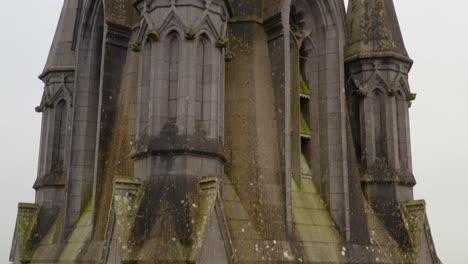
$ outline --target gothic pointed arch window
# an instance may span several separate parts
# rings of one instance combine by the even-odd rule
[[[408,119],[407,115],[408,103],[407,101],[401,93],[402,92],[398,92],[395,97],[396,101],[397,120],[397,124],[398,130],[397,129],[398,141],[398,150],[400,161],[400,165],[403,170],[410,170],[410,157],[408,148],[409,144],[408,139],[409,141],[408,128]]]
[[[374,128],[374,142],[375,156],[376,160],[384,162],[386,161],[386,135],[385,131],[386,127],[385,100],[384,93],[377,87],[372,94],[372,105],[373,109],[372,113]]]
[[[177,116],[177,95],[179,75],[179,63],[180,59],[179,56],[180,40],[179,36],[176,32],[172,32],[168,34],[166,44],[166,56],[165,60],[168,65],[167,80],[167,96],[168,100],[167,109],[167,116],[169,121],[174,122]]]
[[[66,138],[66,131],[68,110],[67,103],[65,99],[60,99],[56,104],[54,108],[55,113],[54,114],[55,118],[54,122],[53,135],[52,158],[51,174],[58,176],[64,175],[65,146]]]
[[[197,46],[197,53],[196,86],[196,105],[195,118],[197,129],[208,129],[211,111],[210,110],[211,81],[211,65],[210,61],[211,57],[211,44],[209,38],[204,34],[199,37],[199,40]]]
[[[151,41],[146,41],[143,48],[142,53],[142,58],[140,64],[141,71],[140,80],[140,87],[138,92],[139,102],[138,120],[137,129],[137,136],[140,138],[149,132],[149,119],[150,111],[149,107],[150,97],[151,83],[152,63],[151,63],[153,52],[153,45]]]

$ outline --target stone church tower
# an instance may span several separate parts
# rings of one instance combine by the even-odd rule
[[[423,200],[413,200],[413,188],[416,182],[412,172],[408,108],[416,97],[409,89],[408,76],[412,63],[406,51],[392,0],[350,0],[347,13],[341,0],[64,0],[63,9],[45,68],[40,78],[44,83],[44,95],[36,111],[43,115],[35,204],[20,203],[10,259],[14,263],[387,263],[441,264],[436,253]]]

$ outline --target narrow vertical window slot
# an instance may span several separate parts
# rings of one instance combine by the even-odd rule
[[[381,93],[377,88],[373,94],[373,111],[374,131],[375,153],[375,157],[381,161],[385,161],[385,133],[384,128],[385,130],[385,114],[384,97],[382,93]]]
[[[398,138],[398,147],[399,153],[400,163],[403,169],[407,170],[409,168],[408,163],[408,152],[407,148],[408,144],[407,139],[407,123],[405,111],[407,111],[408,104],[404,98],[401,94],[397,94],[396,99],[397,112]]]
[[[206,36],[202,35],[198,41],[197,54],[197,67],[196,90],[196,110],[195,114],[196,126],[199,130],[209,131],[211,110],[210,104],[211,102],[211,84],[210,49],[210,43]]]
[[[178,71],[179,65],[179,39],[175,33],[174,33],[169,36],[169,48],[168,52],[169,56],[168,91],[168,119],[171,121],[175,121],[177,114],[177,99],[178,81],[179,77],[178,75],[179,69]]]
[[[66,126],[67,108],[65,100],[60,100],[57,104],[55,108],[55,125],[53,138],[54,138],[52,158],[53,162],[52,167],[52,174],[59,174],[63,173],[64,168],[63,163],[64,165],[65,146]]]
[[[152,46],[151,42],[146,42],[144,47],[141,66],[142,70],[141,78],[140,82],[139,99],[139,110],[138,117],[137,136],[140,138],[147,134],[149,120],[151,116],[150,101],[150,95],[151,85],[150,74],[152,71],[151,63],[152,53]]]

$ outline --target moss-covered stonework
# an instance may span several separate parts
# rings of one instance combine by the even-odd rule
[[[117,179],[114,184],[114,194],[113,201],[116,218],[116,226],[118,235],[120,258],[123,261],[131,261],[136,259],[137,252],[131,240],[132,236],[132,227],[134,223],[143,194],[140,181],[135,180]]]
[[[401,210],[403,211],[402,214],[404,218],[405,225],[410,235],[411,249],[408,250],[407,257],[411,262],[416,262],[419,255],[419,249],[425,227],[426,221],[426,216],[425,207],[426,205],[424,200],[419,200],[415,201],[412,201],[402,204]]]
[[[312,133],[307,123],[302,115],[301,113],[301,115],[300,132],[301,136],[310,136]]]
[[[349,2],[347,21],[348,19],[350,37],[347,41],[347,46],[345,52],[345,58],[348,61],[360,58],[386,57],[394,57],[405,61],[412,62],[409,58],[402,37],[394,6],[393,0],[380,0],[370,1],[354,0]]]
[[[92,217],[92,201],[89,201],[86,207],[74,229],[70,235],[64,248],[62,252],[58,262],[66,264],[70,263],[77,263],[81,254],[85,249],[91,237],[93,228]]]
[[[136,13],[132,6],[134,0],[106,0],[104,2],[106,18],[107,23],[115,24],[124,27],[132,27],[136,23],[137,19]]]
[[[311,92],[309,88],[308,87],[307,83],[301,78],[300,81],[300,93],[301,97],[304,97],[309,98],[311,94]]]
[[[216,201],[219,195],[219,181],[217,177],[202,177],[192,193],[188,193],[179,200],[173,201],[177,204],[164,203],[160,205],[148,206],[148,196],[152,197],[158,190],[141,185],[139,181],[123,180],[115,181],[114,194],[114,204],[121,261],[127,263],[145,263],[149,260],[160,262],[184,262],[195,263],[199,259],[201,249],[204,243],[210,221],[215,213],[214,209]],[[142,209],[146,210],[160,207],[153,219],[143,222],[137,218],[141,217]],[[164,196],[176,191],[174,185],[165,185],[159,190],[163,192],[159,195]],[[184,210],[185,207],[188,211],[188,221],[180,221],[175,217],[181,217],[183,213],[173,211]]]
[[[411,169],[408,104],[415,97],[409,89],[408,74],[412,63],[405,51],[392,0],[350,0],[348,15],[342,1],[328,0],[135,0],[66,0],[44,73],[39,77],[46,83],[43,98],[37,110],[43,115],[40,162],[36,184],[36,204],[20,204],[10,260],[14,263],[87,264],[139,264],[162,263],[241,264],[262,263],[439,264],[422,201],[413,201],[412,190],[415,182]]]
[[[301,180],[297,183],[293,179],[292,186],[293,215],[295,230],[295,235],[302,243],[303,257],[302,261],[305,263],[345,263],[346,250],[341,247],[343,243],[341,236],[328,210],[326,203],[323,201],[317,188],[310,177],[312,173],[303,155],[301,161]]]
[[[32,244],[32,240],[34,239],[36,225],[37,225],[39,209],[38,205],[32,204],[20,203],[18,206],[18,213],[16,227],[16,236],[18,252],[18,257],[21,262],[25,262],[27,263],[31,261],[34,252],[34,248]]]

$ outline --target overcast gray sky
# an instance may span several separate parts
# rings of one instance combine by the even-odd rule
[[[408,51],[415,63],[410,75],[411,90],[419,94],[411,109],[412,138],[414,171],[418,184],[415,189],[415,199],[425,199],[434,238],[439,255],[445,263],[461,264],[468,263],[468,156],[468,2],[460,0],[394,0]],[[5,263],[9,253],[16,215],[17,202],[34,202],[34,192],[31,188],[36,176],[40,127],[40,115],[34,112],[34,107],[40,102],[43,85],[37,78],[45,63],[63,0],[35,0],[7,1],[3,0],[0,12],[0,24],[2,31],[0,46],[0,83],[3,87],[0,105],[0,174],[3,180],[3,187],[0,193],[0,207],[2,214],[0,221],[0,263]]]

